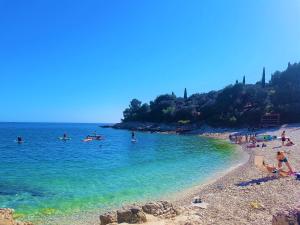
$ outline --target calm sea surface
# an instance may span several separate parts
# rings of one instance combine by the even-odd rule
[[[241,157],[233,147],[225,142],[193,136],[185,136],[141,133],[137,133],[137,143],[131,143],[131,133],[123,130],[103,129],[96,124],[62,124],[40,123],[0,123],[0,207],[15,208],[18,217],[31,220],[52,215],[70,214],[80,210],[104,209],[116,207],[123,204],[163,197],[164,195],[180,191],[198,184],[202,181],[215,176],[218,172],[223,171],[238,163]],[[83,138],[95,131],[105,137],[104,141],[82,142]],[[65,142],[58,139],[65,132],[73,139]],[[25,139],[23,145],[15,142],[16,136],[21,136]]]

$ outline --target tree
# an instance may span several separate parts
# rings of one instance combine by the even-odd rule
[[[245,74],[243,77],[243,85],[245,85]]]
[[[186,101],[188,97],[187,94],[187,89],[185,87],[184,94],[184,98]]]
[[[238,80],[236,80],[235,84],[237,85],[238,84]]]
[[[265,66],[263,69],[262,79],[261,84],[264,89],[265,85]]]

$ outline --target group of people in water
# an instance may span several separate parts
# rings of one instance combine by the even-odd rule
[[[96,140],[99,141],[104,139],[104,137],[100,135],[97,134],[96,131],[91,135],[87,135],[86,138],[83,139],[83,142],[87,142]],[[68,133],[64,133],[62,137],[59,138],[60,140],[67,141],[72,139],[66,134]],[[22,137],[20,136],[18,136],[16,140],[16,142],[20,144],[24,142]],[[132,142],[136,142],[136,138],[135,133],[133,130],[131,134],[132,140]]]

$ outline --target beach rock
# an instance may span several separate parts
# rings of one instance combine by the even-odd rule
[[[145,213],[165,218],[172,218],[178,215],[179,214],[178,210],[174,208],[174,206],[170,203],[166,201],[160,201],[156,202],[152,202],[145,204],[142,208]]]
[[[147,222],[146,216],[144,212],[143,212],[141,208],[137,207],[130,207],[132,208],[122,210],[118,210],[117,213],[117,222],[120,223],[127,223],[132,224],[143,223]]]
[[[106,213],[102,215],[100,215],[100,223],[101,225],[105,225],[117,222],[117,216],[116,214],[111,212],[112,213]]]
[[[282,212],[279,213],[274,216],[273,215],[272,225],[300,225],[300,211],[299,209],[295,209],[295,210],[286,211]]]
[[[5,208],[0,208],[0,225],[34,225],[30,222],[25,222],[15,221],[13,218],[14,211],[13,209]]]
[[[0,208],[0,224],[3,225],[14,225],[13,215],[14,211],[13,209],[4,208]]]

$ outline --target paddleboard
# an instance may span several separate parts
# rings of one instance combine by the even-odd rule
[[[69,137],[59,137],[60,140],[65,140],[63,141],[71,140],[71,138]]]

